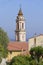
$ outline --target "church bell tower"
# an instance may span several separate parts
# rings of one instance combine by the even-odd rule
[[[26,40],[26,36],[25,25],[25,21],[21,8],[20,9],[17,16],[16,21],[16,28],[15,32],[16,36],[16,41],[23,42],[27,41]]]

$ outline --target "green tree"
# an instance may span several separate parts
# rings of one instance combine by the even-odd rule
[[[15,57],[11,60],[11,61],[9,65],[29,65],[29,57],[27,56],[17,56]]]
[[[43,47],[39,46],[37,47],[31,48],[30,52],[31,56],[33,59],[37,59],[39,63],[39,60],[42,55],[43,57]]]
[[[22,55],[18,56],[13,57],[13,58],[10,63],[6,63],[9,65],[43,65],[43,59],[38,62],[37,59],[32,59],[32,57],[28,55],[23,56],[25,55],[20,56]]]
[[[1,44],[6,48],[9,41],[9,39],[7,34],[1,27],[0,29],[0,44]]]
[[[8,51],[7,52],[7,47],[9,40],[9,39],[6,32],[1,28],[0,29],[0,58],[4,57],[4,59],[7,55]]]
[[[30,65],[37,65],[36,61],[35,60],[31,60],[30,63]]]

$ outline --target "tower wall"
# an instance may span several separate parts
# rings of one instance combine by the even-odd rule
[[[25,20],[21,9],[20,9],[16,19],[16,41],[22,41],[20,42],[26,41],[26,37],[25,24]]]

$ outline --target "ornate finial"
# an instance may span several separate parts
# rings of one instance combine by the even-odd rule
[[[18,15],[23,15],[21,7],[21,3],[20,5],[20,9]]]
[[[20,10],[22,8],[20,3]]]

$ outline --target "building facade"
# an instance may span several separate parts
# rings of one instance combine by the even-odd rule
[[[8,43],[8,48],[7,46],[8,51],[8,55],[7,60],[9,61],[15,56],[23,54],[23,55],[28,54],[27,49],[28,51],[28,43],[26,41],[26,36],[25,25],[25,21],[21,8],[20,9],[17,16],[16,21],[16,28],[15,33],[16,41],[13,41],[12,43],[12,41]]]
[[[25,55],[29,53],[27,52],[28,48],[28,43],[27,42],[23,42],[11,41],[13,42],[9,42],[8,45],[7,50],[8,48],[8,53],[7,60],[9,61],[15,56],[21,55]]]
[[[30,38],[27,43],[26,40],[26,34],[25,25],[25,21],[21,8],[20,9],[17,16],[16,21],[16,28],[15,33],[16,41],[11,42],[11,40],[8,44],[8,48],[7,46],[8,52],[8,57],[7,58],[9,62],[13,57],[21,54],[26,55],[24,54],[29,54],[30,49],[37,46],[43,46],[43,34],[37,35],[39,36],[35,35],[35,36]]]
[[[33,37],[31,37],[28,41],[28,50],[30,51],[31,48],[38,46],[42,46],[43,48],[43,34],[39,34],[41,35],[37,35]]]

